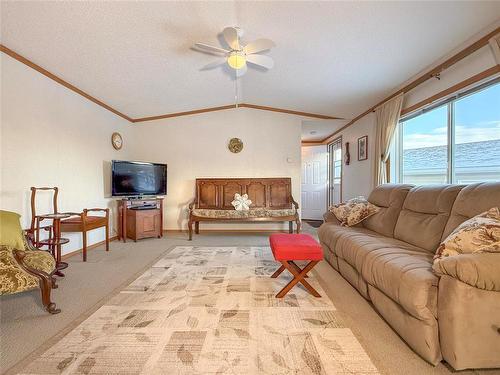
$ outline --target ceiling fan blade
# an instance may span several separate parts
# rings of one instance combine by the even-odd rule
[[[247,68],[248,70],[246,63],[245,66],[239,69],[235,70],[236,74],[236,76],[237,78],[242,76],[247,72]]]
[[[246,45],[243,49],[246,54],[250,54],[260,52],[262,51],[271,49],[271,48],[275,47],[275,43],[271,40],[267,39],[258,39]]]
[[[210,70],[216,68],[221,65],[225,64],[227,61],[228,60],[224,57],[214,61],[202,67],[200,70]]]
[[[240,48],[238,37],[238,31],[233,27],[226,27],[223,31],[223,35],[225,40],[228,44],[233,50],[239,50]]]
[[[227,54],[231,51],[222,48],[209,45],[202,43],[195,43],[194,48],[203,52],[222,54]]]
[[[267,69],[271,69],[274,65],[274,62],[272,58],[268,56],[255,54],[251,54],[246,56],[246,61],[249,63],[263,67]]]

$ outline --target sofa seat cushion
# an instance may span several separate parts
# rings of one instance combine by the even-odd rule
[[[430,319],[436,316],[437,292],[438,277],[432,272],[433,255],[425,250],[399,240],[383,236],[366,228],[354,227],[345,227],[332,223],[326,223],[321,226],[318,234],[322,244],[329,248],[337,257],[343,260],[355,269],[367,283],[374,286],[394,301],[399,304],[410,314],[419,319]]]
[[[23,260],[24,264],[25,264],[29,267],[49,274],[53,272],[56,266],[56,262],[54,258],[48,251],[40,250],[30,250],[25,252],[25,256]]]
[[[256,209],[244,210],[246,211],[211,209],[193,209],[192,214],[198,217],[220,219],[234,219],[257,218],[277,218],[281,217],[294,216],[296,212],[294,208],[288,209],[277,209],[255,208]]]
[[[421,249],[396,239],[386,237],[368,229],[361,227],[345,227],[331,223],[326,223],[321,226],[318,233],[321,242],[325,245],[337,256],[343,259],[361,273],[363,268],[363,264],[367,255],[372,251],[385,248],[402,248],[419,252]]]
[[[18,293],[38,287],[38,282],[37,278],[29,274],[22,269],[14,258],[13,253],[14,248],[7,246],[0,246],[0,295]]]
[[[437,315],[437,295],[439,278],[432,271],[433,255],[423,250],[395,247],[386,247],[370,251],[365,257],[361,273],[366,282],[375,287],[401,306],[410,314],[417,318],[424,320],[436,319]]]

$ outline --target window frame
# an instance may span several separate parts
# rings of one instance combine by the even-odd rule
[[[455,103],[459,100],[477,93],[500,83],[500,76],[498,76],[471,88],[459,91],[443,99],[412,112],[400,118],[394,134],[394,144],[391,151],[395,152],[397,156],[394,161],[394,175],[397,183],[401,183],[403,172],[403,134],[402,127],[405,122],[431,111],[438,108],[446,106],[447,108],[447,183],[450,184],[454,183],[454,175],[455,143]]]
[[[327,145],[328,159],[328,170],[327,203],[329,207],[335,204],[333,196],[334,176],[334,171],[335,167],[334,160],[334,156],[335,146],[338,145],[341,151],[340,166],[340,193],[339,191],[340,202],[342,201],[342,197],[343,169],[343,160],[344,152],[342,148],[343,146],[342,136],[339,136]]]

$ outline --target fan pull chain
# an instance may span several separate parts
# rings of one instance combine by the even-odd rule
[[[238,108],[238,80],[237,71],[235,68],[235,108]]]

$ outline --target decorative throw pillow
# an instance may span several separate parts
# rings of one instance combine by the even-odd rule
[[[361,222],[372,215],[378,212],[380,208],[367,201],[364,197],[356,197],[343,203],[330,207],[330,210],[336,217],[340,222],[342,226],[353,226]]]
[[[434,257],[435,260],[445,257],[467,253],[496,252],[500,253],[500,209],[495,207],[472,218],[464,222],[455,229],[439,246]]]
[[[252,201],[248,199],[248,195],[246,194],[241,195],[237,193],[236,193],[232,202],[232,204],[235,208],[235,210],[240,211],[245,211],[249,210],[250,206],[252,203]]]
[[[23,232],[20,223],[20,215],[16,213],[7,211],[0,210],[0,245],[5,246],[9,246],[15,249],[24,249]]]

